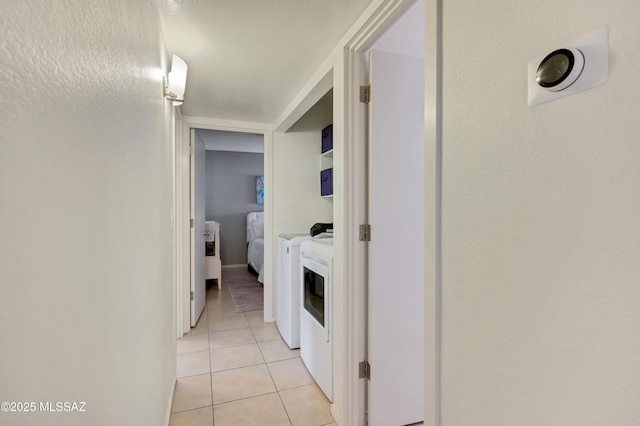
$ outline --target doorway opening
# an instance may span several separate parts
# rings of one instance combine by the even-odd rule
[[[188,332],[196,322],[203,309],[206,289],[205,242],[205,219],[220,222],[219,231],[221,240],[225,240],[225,229],[222,225],[225,208],[206,213],[206,205],[207,155],[212,164],[223,157],[233,160],[238,165],[244,161],[242,153],[257,154],[261,158],[261,166],[256,169],[262,173],[264,185],[263,205],[258,205],[255,196],[256,178],[257,174],[248,175],[249,171],[245,166],[244,186],[245,206],[254,206],[253,211],[264,210],[265,220],[265,236],[270,233],[271,177],[271,170],[268,159],[271,153],[272,137],[270,127],[259,123],[240,123],[184,116],[182,120],[182,129],[181,136],[177,142],[176,165],[177,210],[176,220],[178,224],[178,275],[177,280],[178,296],[178,337]],[[267,277],[264,283],[265,317],[274,315],[268,307],[272,305],[271,279]],[[243,236],[240,244],[232,245],[228,254],[231,261],[238,262],[242,254],[242,242],[247,239]],[[230,218],[226,234],[230,242],[236,240],[239,233],[235,218]],[[225,193],[225,183],[220,183],[218,195],[230,202],[233,196]],[[260,162],[254,156],[249,162],[253,165]],[[221,247],[221,261],[223,261],[225,249]],[[253,190],[253,199],[248,198],[251,190]],[[207,150],[205,144],[213,149]],[[199,181],[199,188],[194,184]],[[265,258],[272,253],[265,253]],[[246,265],[246,258],[242,262]]]
[[[255,133],[233,132],[209,129],[195,129],[193,137],[195,170],[191,175],[195,178],[192,183],[195,196],[192,200],[192,211],[195,222],[194,229],[195,257],[192,261],[192,272],[199,274],[194,277],[196,290],[192,306],[196,307],[196,313],[192,317],[192,326],[194,326],[194,316],[199,316],[203,306],[198,299],[203,296],[203,282],[217,279],[217,286],[221,288],[221,268],[247,268],[247,262],[257,273],[262,271],[264,250],[255,250],[257,244],[249,240],[247,226],[247,213],[262,212],[264,205],[264,187],[259,197],[257,191],[257,182],[263,182],[264,170],[264,135]],[[212,247],[203,257],[201,251],[201,245]],[[252,249],[251,256],[248,256],[248,249]],[[205,264],[203,269],[199,263]]]
[[[439,4],[419,0],[395,3],[393,8],[381,11],[380,21],[367,28],[350,46],[349,131],[355,142],[351,178],[354,192],[365,194],[354,199],[350,215],[351,223],[370,224],[370,242],[352,241],[351,276],[355,288],[350,292],[353,321],[347,327],[355,343],[350,350],[347,365],[353,369],[365,365],[360,371],[370,373],[369,380],[355,379],[347,384],[349,420],[355,424],[410,424],[421,422],[437,424],[438,372],[438,281],[437,277],[438,229],[438,169],[433,169],[439,155],[436,134],[437,122],[431,123],[424,117],[437,117],[438,108],[426,112],[425,106],[437,101],[438,74]],[[392,417],[399,412],[402,418]],[[429,82],[427,75],[435,79]]]

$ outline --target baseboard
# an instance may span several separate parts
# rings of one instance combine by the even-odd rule
[[[170,426],[170,422],[172,411],[173,402],[175,395],[175,391],[177,383],[177,377],[174,377],[173,385],[171,389],[171,395],[170,395],[168,407],[166,415],[166,419],[165,424],[168,426]]]
[[[336,408],[336,404],[334,403],[332,403],[330,407],[330,412],[334,420],[337,425],[340,425],[342,421],[340,414],[337,410]]]
[[[233,269],[242,268],[246,268],[249,266],[246,264],[233,264],[229,265],[222,265],[222,269]]]

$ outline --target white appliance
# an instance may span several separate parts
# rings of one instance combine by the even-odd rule
[[[300,321],[301,287],[300,280],[301,276],[300,267],[300,245],[311,238],[308,233],[280,234],[277,241],[276,297],[276,325],[281,335],[289,347],[293,349],[300,347]]]
[[[332,274],[333,252],[333,239],[331,235],[321,234],[308,241],[303,242],[300,249],[302,290],[301,295],[300,328],[300,355],[307,368],[329,400],[333,403],[333,399],[332,318]]]

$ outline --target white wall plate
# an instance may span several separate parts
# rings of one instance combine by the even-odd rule
[[[540,56],[532,60],[528,64],[528,106],[531,107],[545,103],[595,87],[602,84],[607,80],[608,72],[608,27],[602,27],[579,39],[558,48],[572,48],[580,50],[584,57],[584,69],[576,81],[568,87],[562,90],[554,91],[541,87],[536,80],[536,74],[539,65],[544,58],[555,49],[551,50]]]

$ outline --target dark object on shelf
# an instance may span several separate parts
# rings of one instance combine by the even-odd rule
[[[332,132],[332,125],[329,125],[323,129],[322,132],[322,153],[324,153],[333,149]]]
[[[333,168],[329,168],[320,172],[321,195],[324,196],[333,195]]]

